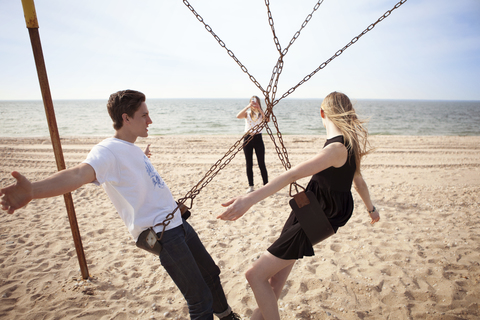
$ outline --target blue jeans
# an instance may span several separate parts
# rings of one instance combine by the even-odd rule
[[[196,232],[188,222],[182,219],[184,224],[165,232],[161,241],[163,248],[160,254],[160,262],[182,293],[187,302],[191,319],[213,319],[213,314],[222,317],[228,315],[231,311],[226,299],[219,277],[220,270],[204,247]],[[158,232],[158,236],[162,235]]]

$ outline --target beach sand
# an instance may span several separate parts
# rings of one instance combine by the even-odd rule
[[[315,246],[315,256],[299,260],[295,265],[279,300],[282,319],[480,319],[480,137],[392,136],[371,136],[371,143],[378,149],[364,160],[362,170],[374,202],[381,214],[380,222],[372,226],[365,208],[358,195],[353,191],[356,206],[351,220],[334,236]],[[63,197],[36,200],[12,215],[0,212],[0,319],[189,319],[185,300],[153,254],[139,250],[101,187],[87,185],[72,193],[90,278],[83,281],[72,237]],[[243,274],[277,237],[290,210],[288,187],[257,204],[239,221],[227,222],[215,219],[222,210],[220,203],[247,190],[243,151],[236,156],[194,199],[190,222],[221,269],[222,283],[232,309],[248,320],[256,306],[255,298]],[[142,148],[151,143],[152,163],[169,186],[176,199],[183,197],[239,138],[234,136],[160,136],[136,141]],[[12,183],[11,171],[18,170],[32,180],[45,178],[57,170],[49,138],[0,138],[0,186]],[[325,136],[283,136],[292,166],[311,157],[323,146]],[[67,168],[84,160],[91,147],[104,138],[71,137],[61,139]],[[264,136],[267,152],[266,158],[270,179],[284,170],[269,136]],[[261,184],[259,169],[255,166],[256,188]],[[299,183],[306,185],[308,178]]]

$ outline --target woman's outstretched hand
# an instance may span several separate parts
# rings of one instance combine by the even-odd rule
[[[234,221],[238,219],[244,215],[248,210],[251,206],[252,205],[248,205],[248,201],[243,197],[242,196],[235,198],[228,201],[229,202],[222,203],[222,206],[227,208],[223,213],[217,216],[217,219],[227,220]]]

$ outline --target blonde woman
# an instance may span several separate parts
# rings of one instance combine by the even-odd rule
[[[322,121],[327,133],[327,140],[321,151],[314,157],[296,166],[277,177],[263,187],[251,193],[233,199],[223,204],[228,209],[217,217],[224,220],[235,220],[241,217],[254,204],[275,193],[291,183],[307,176],[312,176],[306,189],[314,193],[331,224],[335,232],[347,223],[353,212],[353,198],[351,192],[352,183],[363,201],[371,218],[371,225],[380,220],[379,214],[371,200],[367,186],[360,172],[360,166],[361,158],[368,153],[367,131],[359,120],[347,95],[334,91],[323,100],[320,110]],[[246,277],[254,293],[258,306],[252,316],[252,320],[266,319],[271,320],[280,319],[277,303],[278,298],[296,260],[304,257],[314,255],[314,248],[292,212],[286,222],[280,236],[254,264],[246,273]]]
[[[265,116],[260,103],[260,99],[256,96],[252,96],[248,105],[237,114],[237,119],[245,119],[245,132],[250,132],[249,136],[253,136],[252,140],[247,144],[245,144],[249,137],[246,137],[243,149],[246,161],[246,170],[249,186],[247,190],[247,193],[254,191],[253,164],[253,153],[254,149],[262,177],[263,183],[264,185],[268,183],[268,175],[265,163],[265,148],[262,136],[262,129],[258,129],[254,131],[251,131],[254,127],[262,122]]]

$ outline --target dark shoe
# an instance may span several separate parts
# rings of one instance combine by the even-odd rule
[[[235,313],[232,311],[230,314],[220,319],[221,320],[242,320],[239,315]]]

